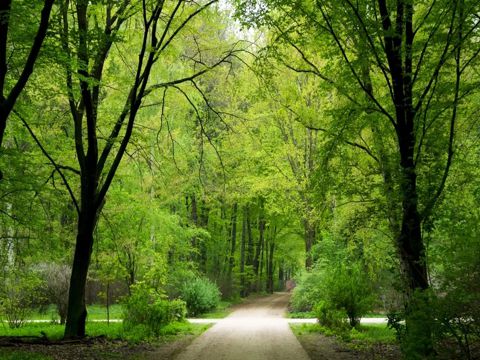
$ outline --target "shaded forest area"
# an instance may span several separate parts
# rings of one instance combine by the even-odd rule
[[[447,347],[463,358],[477,357],[480,332],[479,137],[480,4],[477,0],[431,1],[390,0],[244,1],[81,0],[5,1],[0,6],[0,316],[13,327],[22,327],[34,311],[55,306],[67,340],[86,337],[87,304],[122,305],[125,328],[159,334],[165,324],[214,309],[222,298],[230,300],[256,293],[284,290],[288,280],[296,281],[291,311],[314,314],[322,325],[342,333],[358,326],[360,318],[371,312],[388,316],[389,326],[396,331],[401,349],[407,359],[434,357]]]

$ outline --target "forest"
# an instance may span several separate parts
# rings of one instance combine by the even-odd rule
[[[187,317],[199,317],[246,298],[290,290],[290,317],[319,319],[315,329],[344,338],[362,330],[361,319],[373,313],[383,318],[401,357],[407,359],[480,359],[480,0],[465,0],[1,0],[0,5],[0,321],[0,358],[26,360],[2,348],[2,338],[9,344],[24,335],[45,339],[54,327],[54,341],[82,341],[100,335],[109,337],[113,327],[124,341],[136,343],[159,337]],[[123,318],[123,323],[92,328],[96,307],[109,319]],[[41,318],[51,322],[31,323]]]

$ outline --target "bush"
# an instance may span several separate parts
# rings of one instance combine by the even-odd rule
[[[167,300],[162,298],[151,289],[147,287],[142,283],[134,285],[131,289],[131,295],[125,299],[123,310],[123,325],[127,333],[139,335],[139,339],[151,336],[158,336],[163,327],[175,321],[181,321],[185,319],[186,311],[185,301],[177,300]]]
[[[360,318],[373,308],[374,301],[372,285],[367,273],[363,269],[361,264],[357,262],[349,266],[341,265],[336,268],[327,276],[326,283],[326,297],[333,307],[339,310],[344,310],[352,327],[358,326]]]
[[[34,308],[40,301],[39,288],[41,284],[41,280],[32,273],[20,271],[13,271],[8,277],[4,279],[4,283],[0,291],[0,313],[7,321],[10,328],[18,328],[24,325],[25,322],[31,314]]]
[[[195,274],[192,270],[181,265],[173,271],[170,271],[167,275],[167,279],[165,287],[166,292],[169,298],[172,299],[180,298],[182,289],[185,283],[189,283],[195,280],[197,276]]]
[[[318,269],[315,269],[310,272],[304,272],[297,282],[297,286],[293,290],[292,296],[290,302],[290,307],[293,312],[307,312],[312,311],[316,303],[323,297],[324,291],[324,273]]]
[[[216,284],[205,278],[196,278],[183,284],[180,293],[180,298],[186,302],[189,316],[196,316],[214,309],[217,307],[220,301],[220,292]]]
[[[321,301],[315,305],[314,310],[315,313],[320,325],[324,326],[328,328],[336,331],[340,333],[349,330],[349,327],[346,321],[347,316],[345,311],[338,309],[330,303],[326,301]]]
[[[53,304],[56,306],[58,314],[60,318],[60,323],[64,325],[67,315],[68,295],[71,271],[70,266],[51,263],[38,264],[37,269],[45,284],[43,291],[45,297],[48,301],[49,304]]]
[[[374,295],[372,283],[368,275],[364,270],[360,262],[356,262],[348,265],[340,264],[329,264],[329,266],[317,267],[310,272],[303,275],[299,280],[298,286],[294,290],[291,302],[291,309],[294,311],[310,311],[312,308],[319,318],[320,322],[325,321],[324,326],[331,326],[327,324],[340,314],[349,319],[350,325],[353,327],[358,325],[361,317],[373,308],[374,300]]]
[[[436,306],[435,316],[438,322],[436,329],[436,340],[439,341],[450,338],[455,340],[457,348],[465,359],[470,359],[474,357],[474,349],[479,346],[480,338],[480,294],[472,289],[468,290],[457,289],[441,298],[437,299]]]

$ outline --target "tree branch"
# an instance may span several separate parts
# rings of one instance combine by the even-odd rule
[[[80,209],[76,198],[65,176],[61,170],[62,167],[58,165],[45,149],[25,119],[18,112],[14,110],[14,114],[19,118],[30,134],[42,152],[47,158],[54,167],[61,177],[63,182],[67,189],[77,211],[77,213],[80,213]],[[74,171],[78,172],[77,170]]]

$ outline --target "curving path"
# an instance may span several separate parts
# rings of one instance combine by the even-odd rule
[[[287,319],[283,318],[289,299],[289,293],[276,293],[270,296],[256,299],[240,306],[228,317],[219,321],[212,327],[195,340],[183,351],[179,354],[176,360],[288,360],[309,360],[309,357],[290,329]]]

